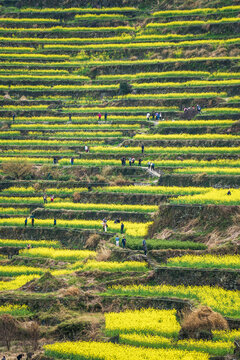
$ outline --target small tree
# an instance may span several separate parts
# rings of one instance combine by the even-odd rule
[[[1,337],[6,346],[8,351],[10,350],[11,345],[11,341],[17,338],[18,334],[18,328],[19,330],[18,323],[14,318],[14,317],[9,314],[4,314],[0,316],[0,331]]]
[[[125,94],[131,93],[132,90],[132,86],[125,80],[121,81],[120,80],[119,94],[122,95],[127,95]]]
[[[2,166],[2,170],[4,174],[8,177],[12,179],[17,179],[17,180],[29,178],[33,173],[33,165],[29,163],[26,161],[17,161],[19,160],[16,161],[3,163]]]

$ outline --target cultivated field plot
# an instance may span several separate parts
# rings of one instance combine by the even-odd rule
[[[20,353],[31,354],[33,359],[155,360],[204,360],[216,358],[224,360],[239,356],[240,320],[239,274],[240,270],[240,189],[240,93],[240,34],[240,7],[236,1],[199,1],[197,6],[185,1],[170,3],[153,1],[125,2],[94,1],[90,3],[59,0],[57,7],[45,2],[21,1],[16,4],[3,0],[0,9],[0,298],[0,354],[12,360]]]

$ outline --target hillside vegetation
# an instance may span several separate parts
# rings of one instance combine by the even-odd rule
[[[234,359],[239,356],[240,318],[239,306],[240,174],[240,95],[239,4],[235,1],[125,1],[69,2],[22,1],[12,2],[2,0],[0,11],[0,333],[0,353],[10,360],[23,353],[36,360],[85,359],[163,359],[176,360]]]

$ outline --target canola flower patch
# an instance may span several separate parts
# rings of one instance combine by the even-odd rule
[[[142,296],[161,297],[172,298],[187,299],[196,302],[196,301],[204,305],[211,307],[215,311],[219,312],[224,316],[235,318],[239,318],[240,314],[239,308],[240,304],[240,296],[239,291],[224,290],[224,289],[216,287],[204,286],[186,286],[180,285],[176,286],[166,285],[153,286],[135,285],[131,285],[127,286],[114,286],[107,290],[106,294],[110,295],[119,296]]]
[[[232,175],[240,175],[240,169],[238,168],[231,168],[231,162],[227,168],[225,167],[210,167],[212,166],[206,167],[199,167],[191,168],[177,169],[173,171],[176,173],[191,174],[204,173],[209,174]]]
[[[48,188],[43,191],[41,191],[41,194],[45,193],[47,195],[60,195],[58,196],[71,195],[75,193],[75,192],[79,193],[87,191],[87,188],[69,188],[65,187],[67,188]],[[36,192],[35,188],[31,186],[29,187],[19,187],[13,186],[2,190],[1,194],[4,195],[8,194],[10,195],[14,193],[20,195],[35,195],[33,194],[39,195],[39,192]]]
[[[147,193],[151,194],[168,195],[182,195],[187,194],[191,195],[205,193],[212,189],[211,188],[201,187],[187,187],[169,186],[171,187],[165,186],[153,186],[147,185],[149,186],[141,185],[132,185],[128,186],[107,186],[102,188],[100,187],[93,188],[93,190],[98,192],[115,193],[133,193],[138,194],[138,193],[142,194]]]
[[[226,119],[227,120],[221,119],[223,120],[176,120],[178,121],[173,120],[169,120],[159,121],[157,125],[157,126],[162,128],[163,127],[200,127],[204,126],[208,127],[213,126],[220,126],[218,127],[226,126],[230,126],[236,122],[236,121],[229,119],[230,120]]]
[[[228,354],[233,354],[234,350],[234,346],[233,342],[229,341],[217,341],[217,342],[202,340],[195,340],[191,339],[185,340],[180,340],[175,342],[171,339],[165,337],[157,336],[144,335],[142,334],[135,333],[131,334],[120,334],[120,343],[132,346],[137,346],[149,348],[157,348],[170,349],[174,347],[176,349],[180,349],[190,351],[198,351],[217,356],[224,356]]]
[[[115,19],[120,20],[127,20],[128,18],[128,17],[122,14],[116,13],[118,14],[109,14],[103,13],[101,14],[79,14],[75,15],[75,20],[78,21],[102,21],[106,20],[106,21]]]
[[[202,204],[209,205],[207,204],[224,205],[239,205],[240,203],[240,190],[238,189],[230,189],[231,193],[231,195],[227,195],[228,191],[228,189],[216,189],[212,188],[211,190],[204,193],[199,194],[195,194],[191,196],[187,195],[176,198],[172,198],[171,197],[170,202],[176,204]]]
[[[53,124],[26,124],[22,123],[24,124],[12,124],[11,127],[12,129],[29,130],[33,129],[42,130],[75,130],[82,129],[87,130],[87,129],[91,130],[95,130],[95,129],[99,130],[104,129],[109,130],[109,125],[111,126],[111,129],[119,129],[123,130],[128,129],[139,129],[141,125],[137,124],[104,124]],[[52,118],[53,121],[57,121],[62,120],[66,121],[68,120],[67,116],[62,119],[56,118]],[[48,117],[41,119],[44,121],[49,121]],[[78,120],[82,120],[86,119],[91,120],[91,118],[85,118],[81,119],[81,118]],[[33,120],[32,118],[28,119],[32,122]],[[113,117],[111,117],[111,120],[113,120]],[[135,117],[132,118],[135,119]],[[74,120],[74,118],[71,119]]]
[[[133,137],[136,139],[149,140],[173,140],[177,139],[182,140],[216,140],[220,139],[225,140],[239,140],[240,136],[238,135],[224,134],[208,134],[210,133],[204,134],[193,134],[183,133],[181,134],[137,134]]]
[[[137,212],[141,212],[145,213],[149,212],[153,212],[157,211],[158,207],[157,205],[140,205],[118,204],[110,204],[96,203],[98,204],[90,203],[81,203],[65,202],[54,204],[56,203],[49,203],[45,204],[45,208],[54,209],[58,209],[79,210],[90,211],[94,210],[99,211],[99,210],[110,211],[116,211]]]
[[[129,94],[122,96],[115,97],[120,100],[137,100],[135,101],[142,100],[148,100],[173,99],[191,99],[191,98],[195,99],[199,98],[220,97],[226,97],[228,93],[224,92],[218,92],[220,93],[214,92],[210,92],[194,93],[183,92],[179,93],[175,93],[157,94]]]
[[[62,246],[61,245],[58,241],[52,240],[25,240],[5,239],[0,239],[0,246],[17,247],[21,247],[19,248],[25,247],[26,249],[27,245],[29,245],[33,248],[37,247],[46,248],[59,248]]]
[[[75,138],[79,137],[80,138],[99,138],[115,137],[119,138],[123,136],[122,132],[118,131],[113,132],[111,131],[107,131],[103,132],[101,131],[95,132],[97,131],[87,132],[82,131],[68,132],[63,132],[59,131],[52,133],[43,133],[36,131],[29,131],[28,135],[31,136],[42,137],[59,138],[57,137],[64,138],[71,137]]]
[[[146,349],[123,345],[118,345],[110,343],[92,342],[67,342],[63,343],[57,343],[50,345],[44,345],[45,355],[59,359],[67,359],[74,358],[74,360],[92,359],[95,360],[112,360],[114,355],[114,360],[124,360],[128,359],[137,360],[177,360],[208,360],[210,356],[201,352],[190,352],[181,350],[167,349]]]
[[[106,262],[102,261],[100,262],[92,260],[93,261],[88,261],[88,262],[84,264],[83,263],[81,268],[79,268],[77,264],[73,266],[74,270],[77,266],[77,270],[88,271],[93,271],[95,270],[113,272],[131,271],[138,272],[145,272],[148,270],[147,265],[148,264],[144,262],[132,261],[119,262],[107,261]]]
[[[0,213],[6,215],[28,215],[30,213],[30,209],[28,208],[21,208],[5,207],[0,207]]]
[[[0,306],[0,315],[5,314],[9,314],[13,316],[19,316],[17,317],[23,316],[27,316],[32,315],[32,313],[27,306],[28,305],[7,304],[6,305]]]
[[[240,6],[236,5],[232,5],[234,6],[227,6],[216,8],[200,8],[184,10],[170,10],[158,11],[153,13],[153,16],[160,17],[171,16],[179,16],[188,15],[186,16],[193,15],[200,15],[219,14],[223,14],[227,12],[233,12],[238,11],[240,10]]]
[[[207,71],[166,71],[164,72],[142,72],[134,74],[119,74],[115,75],[115,74],[100,75],[95,78],[98,80],[118,80],[116,81],[123,80],[133,80],[154,78],[183,77],[188,77],[211,78],[220,78],[224,77],[231,78],[238,77],[240,76],[238,72],[228,72],[230,73],[224,72],[216,72],[212,73]],[[159,38],[162,38],[162,35],[159,35]],[[153,35],[151,35],[152,39]],[[191,34],[187,35],[188,36]]]
[[[36,247],[38,248],[25,249],[20,252],[23,256],[30,257],[36,257],[51,258],[57,260],[75,260],[73,261],[81,260],[85,259],[89,257],[95,257],[96,255],[96,251],[82,250],[59,249],[42,247]]]
[[[227,39],[221,39],[215,40],[209,39],[205,40],[188,40],[177,42],[164,41],[160,42],[139,42],[133,43],[135,42],[115,43],[88,44],[86,45],[76,45],[54,44],[46,44],[45,47],[46,50],[63,50],[67,51],[67,50],[71,51],[73,50],[77,51],[84,50],[84,51],[89,50],[98,51],[111,50],[115,49],[118,50],[122,50],[126,48],[133,49],[153,49],[173,47],[173,48],[184,47],[202,46],[207,45],[207,46],[212,45],[224,45],[226,46],[235,44],[239,44],[240,38],[229,38]],[[236,22],[239,22],[239,18],[237,18]],[[154,28],[153,27],[148,27],[148,29]],[[150,25],[156,25],[154,24],[147,24]]]
[[[43,275],[46,270],[42,268],[33,267],[29,266],[17,266],[5,265],[7,266],[0,265],[0,276],[5,277],[5,276],[10,277],[12,277],[22,275],[34,275],[32,274]]]
[[[200,26],[210,24],[219,24],[232,23],[239,22],[239,18],[235,17],[229,18],[231,17],[226,17],[228,18],[222,18],[217,20],[215,19],[211,19],[204,21],[204,20],[176,21],[160,23],[150,23],[146,25],[146,28],[149,29],[168,28],[182,27],[189,26]]]
[[[147,239],[147,246],[148,250],[172,249],[200,250],[204,250],[208,248],[205,244],[192,241],[167,240],[163,239]],[[142,243],[142,239],[134,238],[129,238],[127,242],[127,244],[128,248],[136,250],[142,250],[143,248]]]
[[[176,319],[176,310],[167,310],[145,309],[139,310],[128,310],[123,312],[115,313],[105,313],[105,330],[108,336],[114,336],[118,334],[122,334],[135,333],[145,334],[160,335],[168,337],[176,337],[180,329],[180,325]]]
[[[138,9],[134,7],[114,7],[88,8],[75,7],[67,8],[49,8],[45,7],[41,9],[35,8],[23,8],[19,9],[20,13],[43,13],[41,14],[50,13],[97,13],[122,12],[128,12],[137,11]]]
[[[28,282],[36,278],[39,278],[40,276],[36,274],[32,275],[22,275],[18,276],[14,279],[11,281],[0,281],[0,291],[6,291],[17,290]]]
[[[38,196],[32,197],[24,197],[24,194],[22,197],[12,196],[13,197],[7,196],[0,196],[0,205],[1,203],[12,204],[22,204],[20,203],[27,204],[36,204],[43,203],[43,197]],[[63,201],[63,199],[59,198],[54,198],[54,202]],[[71,200],[66,198],[64,200],[65,201]]]
[[[168,258],[166,266],[171,267],[197,268],[205,268],[234,269],[240,269],[240,255],[220,255],[222,256],[214,255],[207,254],[205,255],[183,255],[182,257]]]

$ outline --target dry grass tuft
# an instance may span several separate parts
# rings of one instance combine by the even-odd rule
[[[80,202],[81,198],[81,197],[80,193],[76,192],[73,194],[73,202]]]
[[[85,246],[83,246],[87,249],[96,249],[96,248],[98,245],[101,239],[100,235],[96,234],[91,234],[93,235],[90,235],[86,241]]]
[[[167,239],[171,237],[174,233],[174,231],[170,229],[166,228],[162,231],[162,232],[155,235],[154,238],[159,239]]]
[[[108,175],[112,175],[113,171],[113,168],[110,166],[104,166],[101,172],[101,175],[105,177],[110,176]]]
[[[65,288],[63,288],[59,290],[59,294],[62,296],[67,296],[78,297],[84,295],[84,292],[77,287],[76,286],[72,286],[70,287],[63,289]]]
[[[101,249],[97,255],[96,260],[99,261],[105,261],[109,260],[110,256],[111,258],[111,253],[112,253],[110,249],[106,249],[104,248],[102,249]]]
[[[212,330],[224,330],[228,329],[228,324],[222,315],[214,311],[210,308],[206,306],[203,306],[184,316],[182,323],[182,331],[190,337],[193,338],[199,338],[198,334],[203,331],[211,333]]]
[[[118,186],[125,185],[130,182],[125,178],[124,177],[121,173],[120,175],[119,175],[115,177],[114,176],[114,180],[112,180],[109,182],[110,186]]]

